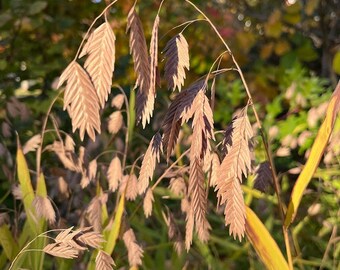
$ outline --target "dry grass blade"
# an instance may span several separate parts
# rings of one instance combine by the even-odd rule
[[[105,242],[102,235],[99,233],[94,231],[90,231],[93,229],[91,227],[85,228],[84,228],[78,231],[80,232],[75,236],[75,240],[79,241],[85,245],[89,246],[93,248],[101,248],[101,243]]]
[[[114,261],[110,255],[104,251],[100,250],[97,255],[95,261],[96,265],[95,269],[98,270],[111,270],[114,268],[111,266],[115,266],[115,265]]]
[[[22,150],[24,154],[25,154],[32,151],[36,150],[39,146],[41,142],[41,136],[42,135],[38,134],[29,139],[24,145]]]
[[[107,173],[107,177],[109,185],[109,189],[113,192],[118,188],[119,183],[122,179],[123,175],[122,174],[122,168],[120,160],[117,156],[115,156],[110,163]]]
[[[73,227],[69,227],[71,228],[66,229],[58,234],[56,238],[54,239],[57,245],[58,243],[60,247],[61,246],[65,246],[64,247],[68,246],[76,250],[81,251],[86,250],[86,247],[75,241],[75,239],[74,239],[79,232],[79,230],[73,231]]]
[[[119,191],[122,194],[125,190],[125,193],[126,199],[131,201],[135,200],[138,194],[138,182],[137,178],[135,174],[130,174],[132,175],[125,175],[122,180],[121,183]]]
[[[79,251],[71,246],[63,244],[57,243],[53,243],[45,246],[43,250],[46,253],[56,257],[66,258],[68,259],[77,258],[78,256]]]
[[[88,176],[90,181],[94,181],[96,177],[97,169],[97,160],[95,159],[93,160],[89,163],[88,170]]]
[[[46,219],[50,224],[54,224],[56,219],[56,215],[53,207],[50,200],[48,198],[39,196],[35,196],[34,200],[33,201],[33,205],[36,211],[38,218],[42,217]]]
[[[58,180],[57,187],[58,185],[58,190],[61,194],[67,198],[70,196],[69,189],[68,185],[64,178],[61,176],[59,176],[57,182]]]
[[[206,195],[206,191],[204,185],[204,175],[202,162],[201,162],[196,157],[195,160],[191,161],[189,181],[189,193],[191,200],[191,205],[194,216],[195,226],[199,239],[204,242],[208,240],[210,226],[206,218],[207,200]]]
[[[137,105],[140,101],[140,109],[137,108],[137,119],[142,121],[143,128],[145,128],[146,124],[149,123],[152,116],[155,103],[156,93],[157,65],[158,67],[158,34],[159,20],[159,16],[157,15],[154,22],[152,30],[150,46],[150,70],[149,77],[150,75],[149,84],[149,88],[147,92],[143,92],[142,95],[137,94]]]
[[[181,177],[177,178],[173,178],[170,180],[169,189],[177,196],[182,196],[187,193],[187,188],[184,179]]]
[[[92,32],[79,57],[86,55],[88,55],[84,65],[85,68],[89,74],[96,90],[100,105],[103,109],[106,102],[111,91],[112,77],[114,69],[115,57],[115,36],[108,22],[105,22],[99,26],[96,30]]]
[[[59,80],[58,89],[66,80],[67,82],[64,97],[64,110],[67,108],[72,121],[73,132],[79,128],[81,141],[84,139],[85,131],[94,142],[95,138],[95,130],[100,134],[100,121],[98,100],[95,89],[88,75],[80,65],[73,60],[61,75]]]
[[[149,185],[149,181],[152,180],[153,174],[156,166],[156,162],[160,162],[160,153],[162,150],[162,139],[160,134],[156,133],[153,137],[144,156],[138,180],[138,192],[139,194],[143,194]]]
[[[194,114],[193,123],[193,133],[192,142],[190,150],[190,163],[189,186],[189,194],[191,201],[191,205],[194,216],[195,223],[198,236],[201,241],[208,241],[210,226],[206,218],[206,213],[207,203],[205,187],[203,166],[207,153],[210,153],[210,142],[209,140],[214,138],[213,131],[213,116],[209,102],[203,91],[201,89],[197,94],[193,103],[192,110]]]
[[[11,192],[13,196],[16,200],[23,200],[23,196],[22,191],[20,185],[21,184],[15,185],[15,184],[11,186]]]
[[[215,186],[218,178],[218,170],[220,165],[220,161],[218,155],[215,153],[214,152],[212,156],[211,167],[211,173],[210,182],[210,186]]]
[[[126,231],[123,236],[123,240],[128,252],[128,259],[130,267],[137,267],[138,265],[142,265],[143,250],[138,244],[136,241],[135,235],[132,229],[130,229]]]
[[[251,155],[249,147],[249,141],[254,134],[247,115],[247,107],[241,111],[240,115],[233,120],[231,128],[227,129],[232,131],[229,132],[230,138],[226,138],[227,143],[226,147],[227,153],[218,170],[218,178],[216,184],[217,196],[221,205],[226,203],[224,214],[225,214],[225,222],[226,226],[230,224],[229,234],[233,234],[234,238],[238,237],[240,241],[244,235],[245,227],[245,206],[243,198],[243,194],[241,188],[242,176],[247,177],[249,172],[251,169]]]
[[[146,218],[150,217],[152,213],[152,208],[154,200],[153,192],[151,188],[149,188],[146,193],[143,202],[143,207],[144,213]]]
[[[129,42],[130,48],[130,52],[132,55],[134,63],[134,68],[137,75],[136,84],[135,82],[135,87],[139,87],[140,91],[145,94],[148,92],[150,84],[150,64],[147,50],[147,46],[143,29],[142,24],[138,15],[135,10],[135,6],[133,6],[129,12],[128,16],[127,31],[130,31],[130,37]]]
[[[119,110],[121,109],[124,103],[124,101],[125,99],[123,94],[119,94],[117,95],[113,98],[111,102],[111,106],[114,107]]]
[[[189,70],[190,65],[189,60],[189,55],[188,44],[184,36],[180,33],[171,39],[169,41],[166,45],[165,50],[164,48],[165,56],[167,59],[165,66],[165,77],[168,83],[168,87],[174,91],[176,86],[180,92],[181,88],[184,84],[184,80],[186,77],[185,68]]]
[[[260,191],[265,192],[269,185],[270,186],[271,184],[272,176],[269,162],[267,161],[266,161],[258,165],[255,171],[254,186],[254,188]]]
[[[113,135],[119,132],[123,125],[123,117],[120,111],[116,111],[112,113],[109,118],[108,127],[109,132]]]
[[[74,153],[75,151],[75,143],[71,136],[67,135],[66,135],[65,139],[64,146],[66,152]]]
[[[167,113],[163,122],[163,131],[164,129],[163,144],[164,148],[167,154],[167,160],[169,160],[171,154],[176,144],[178,137],[181,125],[186,122],[191,118],[194,113],[192,107],[194,101],[197,94],[201,89],[205,89],[206,85],[204,79],[194,82],[189,88],[188,88],[177,95],[172,103],[168,109]]]
[[[173,214],[167,208],[167,215],[163,212],[162,211],[163,218],[168,228],[168,236],[171,241],[173,241],[174,246],[175,250],[178,255],[181,255],[183,251],[183,241],[181,233],[177,225],[176,224]]]
[[[142,24],[138,15],[135,10],[135,6],[133,6],[128,14],[128,18],[127,31],[131,30],[130,31],[130,52],[132,55],[134,63],[134,68],[137,75],[136,83],[135,84],[135,88],[139,88],[136,97],[136,108],[137,122],[142,121],[143,128],[145,127],[146,123],[150,121],[150,117],[152,116],[152,112],[154,107],[154,101],[155,95],[154,91],[150,91],[150,62],[147,50],[147,46],[143,29]]]
[[[72,152],[65,147],[67,146],[62,143],[64,142],[54,141],[53,145],[48,146],[48,150],[49,149],[55,153],[66,169],[77,172],[82,172],[82,164],[79,164],[79,160],[75,154],[74,153],[74,148]]]
[[[192,243],[193,236],[194,222],[194,216],[193,207],[190,206],[192,205],[189,205],[188,210],[186,217],[186,222],[185,239],[185,245],[187,252],[188,252]]]
[[[100,197],[99,196],[95,196],[91,201],[86,211],[87,215],[87,218],[89,222],[94,229],[94,231],[98,232],[101,231],[102,225],[102,218],[101,212],[102,202]]]

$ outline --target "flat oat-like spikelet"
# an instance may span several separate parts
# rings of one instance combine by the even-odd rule
[[[146,193],[143,202],[143,208],[146,219],[147,218],[152,215],[152,208],[154,200],[153,192],[151,188],[149,188]]]
[[[190,66],[189,59],[189,55],[188,44],[184,36],[180,33],[168,41],[164,50],[165,56],[167,59],[165,66],[165,77],[168,83],[168,88],[174,91],[176,86],[180,92],[181,88],[184,83],[184,79],[186,78],[185,67],[188,71]]]
[[[210,186],[215,186],[218,178],[218,170],[220,165],[220,161],[218,155],[215,153],[213,153],[212,156],[211,167],[211,171]]]
[[[89,223],[93,226],[94,230],[97,232],[101,231],[102,225],[101,210],[102,204],[99,196],[95,196],[91,201],[86,211],[88,218]]]
[[[86,71],[76,62],[72,61],[59,78],[58,89],[66,80],[67,82],[64,97],[64,110],[67,109],[72,121],[73,132],[79,128],[81,141],[84,139],[85,131],[94,142],[95,138],[95,130],[100,134],[100,120],[98,98],[96,94],[96,91]]]
[[[50,200],[46,197],[39,196],[35,196],[33,203],[32,203],[36,211],[37,216],[45,218],[51,224],[55,223],[56,217],[56,215]]]
[[[119,110],[121,109],[124,103],[125,99],[124,95],[123,94],[119,94],[117,95],[113,98],[111,102],[111,106],[114,107]]]
[[[112,113],[109,118],[108,127],[109,132],[113,135],[119,132],[123,125],[123,117],[120,111],[116,111]]]
[[[143,194],[147,188],[149,184],[149,181],[152,180],[153,174],[156,166],[156,162],[160,162],[160,153],[162,150],[162,138],[160,134],[158,133],[157,132],[151,140],[147,150],[144,156],[139,176],[138,181],[138,192],[139,194]]]
[[[150,63],[148,53],[147,46],[143,29],[141,21],[138,15],[135,10],[135,6],[133,6],[129,12],[128,17],[127,27],[127,31],[130,31],[130,37],[129,42],[130,48],[130,52],[132,55],[134,64],[134,68],[137,75],[136,84],[135,82],[135,87],[139,87],[139,91],[143,94],[147,95],[149,89],[150,83]]]
[[[122,179],[123,175],[122,174],[122,167],[120,159],[116,156],[115,156],[110,163],[107,173],[107,177],[109,185],[109,189],[113,192],[117,190],[119,183]]]
[[[79,241],[85,245],[89,246],[93,248],[99,248],[101,247],[101,243],[105,242],[102,235],[100,233],[93,231],[92,232],[92,227],[86,227],[88,228],[84,228],[77,230],[78,234],[75,236],[75,240]]]
[[[154,22],[151,39],[150,46],[150,58],[149,65],[150,63],[149,74],[149,88],[145,91],[138,91],[137,94],[136,105],[137,103],[137,121],[142,123],[143,128],[145,128],[146,124],[149,123],[152,116],[153,115],[154,105],[156,94],[156,81],[157,77],[158,55],[158,34],[159,20],[159,16],[157,15]]]
[[[193,112],[194,110],[192,143],[190,150],[190,163],[189,186],[188,190],[191,201],[191,205],[194,215],[195,224],[199,239],[202,241],[208,241],[209,233],[210,226],[206,218],[207,200],[204,179],[204,173],[203,166],[206,155],[210,150],[210,139],[214,139],[213,130],[213,114],[208,99],[202,90],[197,94],[192,107]]]
[[[88,170],[88,177],[90,181],[94,181],[96,177],[97,171],[97,161],[98,160],[94,159],[89,163]]]
[[[23,151],[24,154],[28,153],[28,152],[36,150],[39,146],[41,142],[41,136],[42,135],[39,134],[35,135],[28,140],[23,147],[22,151]]]
[[[45,246],[43,250],[46,253],[56,257],[66,258],[68,259],[77,258],[78,256],[79,251],[71,246],[63,244],[56,243],[52,243]]]
[[[96,265],[95,269],[98,270],[113,270],[113,267],[111,266],[115,266],[114,260],[112,258],[109,254],[104,251],[100,250],[97,255],[95,261]]]
[[[232,121],[232,127],[227,129],[232,131],[225,134],[231,137],[226,139],[227,143],[226,148],[227,153],[218,170],[218,178],[216,184],[217,196],[221,205],[225,203],[225,225],[230,225],[229,232],[235,239],[237,236],[240,241],[244,235],[245,227],[245,207],[241,185],[243,174],[246,178],[251,168],[251,155],[249,147],[249,141],[254,134],[247,115],[247,107]]]
[[[138,181],[136,175],[132,173],[132,174],[124,176],[120,184],[119,192],[122,193],[125,191],[125,195],[127,200],[134,201],[136,198],[138,194],[137,185],[138,187]]]
[[[96,90],[99,101],[101,107],[104,108],[106,102],[111,91],[112,77],[114,69],[115,57],[115,36],[108,22],[105,22],[92,32],[87,42],[83,48],[79,58],[83,57],[84,55],[88,55],[86,60],[84,66],[86,70],[90,76]]]
[[[269,185],[270,186],[271,184],[272,176],[269,162],[267,161],[266,161],[259,164],[255,171],[254,186],[254,188],[262,192],[265,192]]]
[[[165,148],[168,161],[176,144],[178,137],[181,125],[189,120],[192,116],[194,112],[193,109],[193,103],[198,92],[206,87],[205,80],[203,79],[195,82],[188,88],[179,93],[169,107],[163,122],[163,132],[164,130],[163,142],[164,150]]]
[[[142,265],[143,250],[138,244],[136,241],[135,235],[132,229],[128,229],[123,235],[123,240],[128,252],[128,259],[130,267],[137,267],[138,265]]]

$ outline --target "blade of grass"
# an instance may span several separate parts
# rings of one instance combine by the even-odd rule
[[[108,234],[104,232],[104,238],[107,242],[104,245],[103,249],[106,253],[111,254],[112,254],[118,238],[121,226],[122,218],[124,210],[125,202],[125,192],[123,192],[119,201],[116,213],[112,224],[112,228],[109,232]]]
[[[281,252],[277,244],[270,234],[266,228],[257,216],[250,208],[246,206],[246,234],[249,240],[256,251],[261,260],[267,269],[280,270],[289,270],[288,264]]]
[[[14,238],[13,237],[11,232],[7,224],[3,224],[0,228],[0,243],[3,249],[6,256],[10,261],[14,259],[19,250],[18,246]]]
[[[27,217],[28,222],[30,226],[31,231],[36,235],[37,233],[37,225],[32,215],[35,213],[34,208],[32,205],[35,196],[31,180],[27,163],[25,158],[20,144],[19,139],[17,139],[17,153],[16,157],[17,163],[17,173],[20,186],[22,194],[24,207]]]
[[[304,168],[300,174],[294,186],[292,194],[290,200],[284,224],[285,228],[288,228],[293,221],[295,217],[304,192],[319,164],[332,132],[337,114],[340,108],[340,80],[332,96],[329,104],[327,110],[325,119],[322,125],[319,130],[315,140],[311,149],[311,152],[309,157]]]

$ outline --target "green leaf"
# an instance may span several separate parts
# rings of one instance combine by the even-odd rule
[[[338,51],[335,55],[333,59],[333,61],[332,65],[334,72],[338,74],[339,76],[340,74],[340,51]]]
[[[17,151],[16,159],[17,161],[17,173],[20,186],[22,194],[24,207],[28,222],[30,225],[31,231],[35,233],[36,236],[37,232],[37,224],[34,218],[35,214],[35,212],[34,208],[32,204],[35,196],[28,168],[27,163],[20,144],[19,140],[18,138],[17,146],[18,144]]]
[[[38,2],[34,2],[30,7],[28,13],[31,15],[35,15],[39,13],[47,7],[47,2],[43,1],[36,1]]]
[[[0,227],[0,243],[7,257],[11,262],[17,254],[19,249],[17,244],[11,233],[7,224],[5,224]]]
[[[12,15],[8,12],[3,12],[5,13],[0,14],[0,27],[1,27],[11,20],[12,19]]]

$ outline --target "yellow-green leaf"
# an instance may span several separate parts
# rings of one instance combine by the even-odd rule
[[[339,76],[340,74],[340,51],[338,51],[335,55],[333,59],[333,61],[332,65],[334,72],[338,74]]]
[[[18,246],[15,240],[12,235],[11,231],[9,229],[7,224],[2,224],[4,225],[0,226],[0,243],[7,257],[11,262],[17,254],[18,252]]]
[[[289,269],[287,262],[281,252],[277,244],[271,236],[266,228],[256,215],[250,208],[246,206],[246,234],[249,240],[256,251],[261,260],[267,269],[280,270],[284,270]]]
[[[36,195],[43,197],[47,197],[47,192],[45,179],[43,173],[40,173],[40,176],[39,176],[36,188]]]
[[[119,201],[116,213],[114,217],[114,218],[110,232],[106,235],[104,232],[104,237],[107,242],[106,242],[104,247],[103,250],[109,254],[112,254],[118,238],[121,226],[122,216],[124,211],[125,201],[125,192],[123,192]]]
[[[303,193],[311,179],[319,164],[333,129],[335,121],[336,116],[340,108],[340,80],[332,96],[329,104],[327,110],[325,119],[322,125],[319,130],[315,140],[311,149],[310,155],[308,159],[304,168],[300,174],[294,186],[290,200],[284,224],[285,228],[288,228],[291,223],[294,219],[302,197]]]
[[[28,222],[32,231],[32,232],[37,233],[37,223],[34,218],[35,214],[35,212],[34,208],[32,204],[35,196],[29,172],[28,166],[21,147],[19,140],[18,139],[17,153],[16,157],[17,163],[17,173],[20,186],[22,194],[24,207]]]

